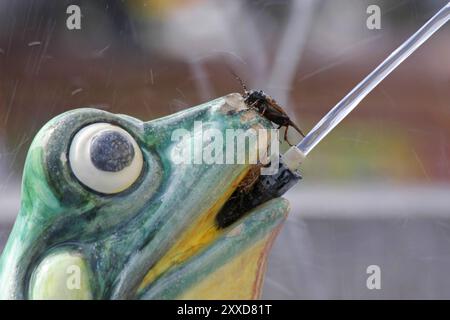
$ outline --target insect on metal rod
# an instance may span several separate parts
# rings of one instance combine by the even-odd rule
[[[304,159],[315,146],[334,128],[387,76],[410,55],[450,19],[450,1],[421,28],[397,49],[335,106],[306,136],[297,146],[292,146],[281,158],[279,170],[273,175],[260,175],[258,180],[252,182],[250,191],[240,194],[234,193],[226,203],[216,217],[217,225],[221,228],[228,226],[244,213],[257,206],[282,195],[297,183],[301,178],[298,169]]]

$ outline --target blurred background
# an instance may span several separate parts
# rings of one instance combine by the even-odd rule
[[[229,71],[230,67],[252,88],[263,89],[277,100],[304,131],[308,131],[337,102],[389,54],[447,2],[435,0],[369,0],[244,0],[212,1],[192,0],[74,1],[1,0],[0,5],[0,251],[7,238],[19,208],[21,174],[27,150],[36,132],[51,118],[64,111],[83,106],[93,106],[117,113],[124,113],[146,120],[157,118],[241,89]],[[316,148],[303,166],[304,180],[285,196],[293,203],[290,216],[274,245],[269,261],[263,296],[268,299],[328,298],[450,298],[450,120],[450,26],[446,25],[370,94],[354,112]],[[369,290],[366,286],[366,267],[377,264],[381,269],[381,290]],[[71,4],[79,5],[82,13],[81,30],[68,30],[66,8]],[[381,30],[368,30],[366,7],[376,3],[381,9]]]

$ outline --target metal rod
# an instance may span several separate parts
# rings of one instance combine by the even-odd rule
[[[362,81],[324,116],[321,120],[306,136],[297,146],[300,152],[305,156],[333,129],[373,90],[377,85],[397,67],[439,29],[450,19],[450,1],[414,34],[392,53],[371,73]]]

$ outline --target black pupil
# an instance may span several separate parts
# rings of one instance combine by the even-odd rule
[[[91,160],[95,167],[102,171],[115,172],[121,171],[121,170],[130,165],[134,157],[134,149],[132,144],[126,136],[116,131],[109,130],[100,133],[100,134],[94,137],[90,147],[90,152]]]

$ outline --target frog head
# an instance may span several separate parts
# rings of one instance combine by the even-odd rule
[[[22,185],[21,208],[0,261],[0,299],[105,299],[256,298],[260,293],[267,255],[271,244],[289,210],[287,200],[277,198],[251,210],[227,227],[217,225],[216,216],[254,164],[236,163],[205,162],[202,156],[215,139],[199,133],[198,124],[202,125],[202,134],[207,130],[225,135],[226,129],[270,129],[272,123],[246,106],[241,95],[232,94],[163,118],[147,122],[125,115],[118,115],[93,108],[76,109],[60,115],[50,121],[39,131],[30,147],[25,164]],[[249,141],[246,155],[268,147]],[[227,151],[222,147],[213,152],[214,156]],[[191,161],[180,161],[186,154]],[[191,134],[179,135],[180,130]]]

